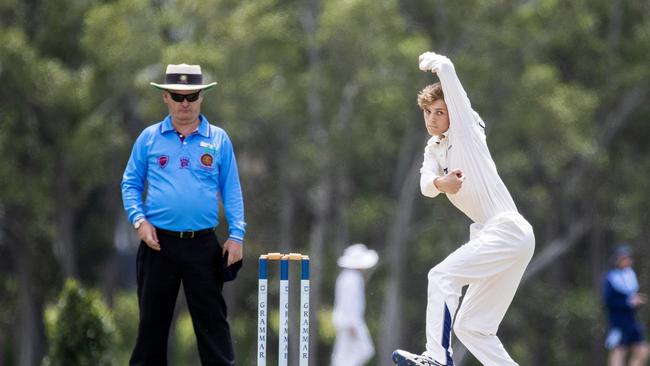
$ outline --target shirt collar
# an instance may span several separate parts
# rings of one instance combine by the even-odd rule
[[[444,141],[448,138],[449,130],[438,136],[432,136],[432,142],[439,144]]]
[[[209,131],[209,123],[207,119],[201,114],[199,116],[200,122],[198,128],[198,133],[205,137],[209,137],[210,136]]]
[[[196,131],[201,135],[205,137],[209,137],[209,123],[205,117],[201,113],[199,116],[200,122]],[[167,117],[162,121],[161,128],[161,133],[165,133],[169,131],[175,131],[171,120],[171,116],[167,114]]]

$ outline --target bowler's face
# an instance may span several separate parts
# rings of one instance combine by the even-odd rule
[[[201,105],[203,99],[202,94],[194,102],[190,102],[185,98],[180,102],[173,100],[170,93],[185,95],[190,95],[198,92],[197,90],[183,91],[172,90],[163,92],[163,101],[167,106],[173,122],[181,125],[185,125],[193,123],[197,120],[200,113]]]
[[[426,106],[423,110],[423,115],[425,123],[426,128],[428,132],[431,136],[439,136],[448,130],[449,126],[449,120],[447,108],[445,101],[441,99],[435,101],[430,105]]]

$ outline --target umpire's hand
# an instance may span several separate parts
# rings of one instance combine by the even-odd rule
[[[227,239],[223,246],[223,256],[228,252],[228,257],[227,266],[228,266],[241,260],[243,256],[243,245],[235,241]]]
[[[147,244],[152,250],[160,251],[160,245],[157,236],[155,228],[145,219],[140,226],[137,231],[139,236],[141,240]]]

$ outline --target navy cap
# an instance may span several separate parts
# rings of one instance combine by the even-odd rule
[[[621,258],[626,257],[632,257],[633,253],[633,250],[631,246],[625,243],[621,243],[616,246],[613,251],[611,259],[612,265],[617,265],[618,262]]]
[[[234,263],[229,266],[227,266],[228,255],[227,251],[224,257],[224,282],[228,282],[233,280],[236,278],[239,271],[243,266],[243,259],[238,261]]]

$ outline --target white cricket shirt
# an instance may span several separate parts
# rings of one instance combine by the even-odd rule
[[[485,124],[477,113],[472,109],[471,104],[455,72],[453,65],[450,61],[442,64],[437,72],[441,83],[448,112],[450,125],[448,130],[442,138],[434,136],[429,139],[424,151],[424,160],[420,171],[421,175],[420,183],[422,194],[429,197],[435,197],[440,193],[433,183],[435,177],[440,177],[457,168],[462,170],[465,178],[460,190],[455,194],[446,194],[451,203],[476,223],[484,224],[491,218],[501,213],[509,211],[517,211],[516,205],[499,175],[486,143],[486,138],[484,130]]]

